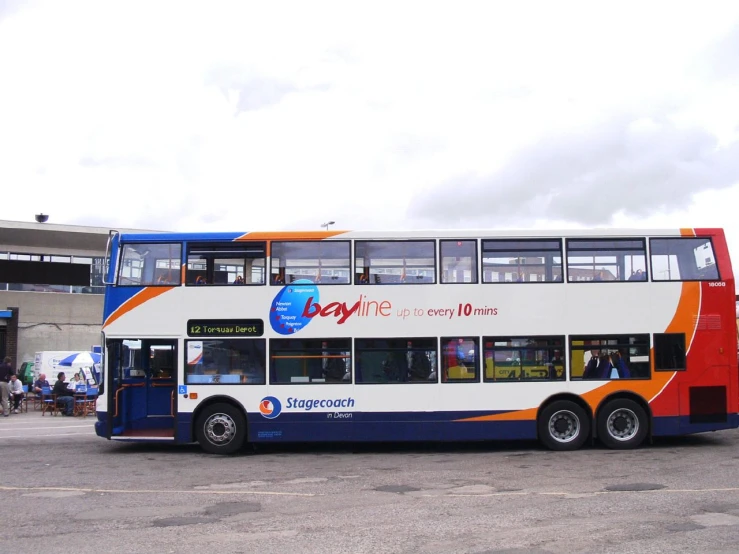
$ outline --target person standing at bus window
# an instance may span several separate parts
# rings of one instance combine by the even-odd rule
[[[606,352],[602,352],[598,360],[598,363],[595,375],[596,375],[595,379],[611,379],[611,371],[613,368],[610,357]]]
[[[2,364],[0,364],[0,400],[2,403],[3,416],[8,417],[10,413],[9,403],[10,395],[10,390],[9,383],[11,376],[15,373],[11,364],[11,358],[6,356]]]
[[[611,361],[613,366],[617,371],[620,378],[627,378],[631,377],[630,371],[626,365],[625,361],[618,350],[611,353]]]
[[[585,365],[583,372],[582,379],[598,379],[598,371],[597,371],[599,360],[599,350],[594,349],[590,351],[591,356],[589,360]]]

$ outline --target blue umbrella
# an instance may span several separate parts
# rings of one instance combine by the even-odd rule
[[[63,366],[81,365],[92,366],[101,361],[101,354],[90,352],[79,352],[66,357],[57,364]]]

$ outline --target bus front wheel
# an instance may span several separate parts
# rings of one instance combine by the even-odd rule
[[[647,434],[648,420],[646,413],[640,405],[632,400],[626,399],[615,399],[608,402],[598,413],[598,437],[605,446],[612,449],[632,449],[638,447],[643,441]]]
[[[590,420],[585,410],[575,403],[567,400],[560,400],[550,404],[543,409],[539,416],[538,423],[538,433],[540,441],[549,449],[558,451],[575,450],[580,448],[586,441],[590,434]]]
[[[201,447],[207,452],[215,454],[231,454],[239,450],[243,445],[246,438],[246,420],[241,410],[229,404],[223,403],[219,403],[205,407],[198,417],[195,429],[196,438]]]

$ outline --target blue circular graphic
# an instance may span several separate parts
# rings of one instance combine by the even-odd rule
[[[269,319],[272,329],[282,335],[291,335],[299,331],[309,323],[317,311],[320,299],[318,287],[310,281],[301,279],[283,287],[275,297],[271,305]]]
[[[262,416],[268,419],[273,419],[279,416],[281,412],[281,402],[276,398],[272,396],[269,396],[262,399],[259,406],[259,409]]]

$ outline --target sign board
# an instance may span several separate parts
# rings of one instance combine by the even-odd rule
[[[263,335],[264,331],[264,323],[262,319],[230,320],[197,319],[187,321],[187,335],[190,337],[259,337]]]

